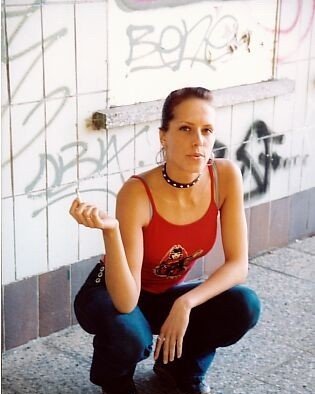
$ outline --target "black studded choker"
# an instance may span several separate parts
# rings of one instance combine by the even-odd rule
[[[165,163],[162,168],[162,173],[163,177],[167,183],[176,188],[182,188],[180,189],[189,188],[195,185],[200,179],[201,174],[198,175],[192,182],[188,183],[184,183],[176,182],[169,177],[166,171],[166,163]]]

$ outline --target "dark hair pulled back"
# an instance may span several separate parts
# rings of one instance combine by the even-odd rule
[[[195,98],[202,99],[210,102],[211,104],[213,100],[213,96],[210,90],[202,87],[187,87],[173,91],[169,94],[165,100],[162,111],[162,120],[160,130],[167,131],[169,126],[169,122],[174,118],[174,111],[175,107],[182,103],[184,101],[188,99]]]

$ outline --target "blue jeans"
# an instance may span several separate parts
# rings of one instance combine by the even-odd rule
[[[91,382],[106,388],[115,387],[116,383],[132,377],[138,362],[148,357],[151,353],[153,334],[158,334],[174,302],[178,297],[202,283],[198,282],[180,284],[161,294],[157,294],[141,291],[138,306],[130,313],[121,313],[116,310],[106,289],[103,278],[100,283],[94,282],[100,272],[101,265],[97,264],[75,298],[74,305],[76,316],[81,327],[89,333],[95,335],[93,341],[94,351],[90,375]],[[183,342],[183,353],[181,358],[174,361],[185,376],[204,376],[214,357],[216,348],[228,346],[234,344],[250,329],[257,323],[260,312],[260,303],[259,299],[254,291],[242,285],[238,285],[192,309],[188,327]]]

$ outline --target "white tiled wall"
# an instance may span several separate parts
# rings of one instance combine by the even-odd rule
[[[1,162],[2,166],[1,171],[1,181],[2,197],[12,196],[11,162],[10,145],[11,140],[10,133],[9,110],[2,110],[1,127]]]
[[[35,103],[12,106],[11,110],[12,136],[13,169],[14,173],[14,190],[15,194],[22,194],[31,191],[44,190],[46,183],[46,173],[45,166],[40,169],[40,159],[42,156],[45,161],[45,125],[44,108],[42,104]]]
[[[42,8],[43,18],[44,56],[45,78],[45,91],[47,96],[54,97],[61,97],[76,94],[76,78],[75,55],[75,34],[74,23],[75,21],[74,4],[44,4]]]
[[[17,279],[20,279],[40,273],[48,271],[47,250],[47,226],[46,213],[42,199],[37,199],[35,195],[23,195],[15,197],[15,232],[16,254],[16,265]]]
[[[106,3],[80,3],[76,4],[76,33],[77,67],[78,93],[84,93],[101,91],[105,91],[107,87],[107,26],[106,22],[107,8]]]
[[[5,284],[15,281],[15,256],[14,233],[13,203],[13,197],[10,198],[6,198],[2,200],[1,207],[2,216],[1,225],[2,238],[1,241],[1,252],[2,282]]]
[[[50,159],[47,164],[47,177],[49,187],[59,186],[76,180],[77,176],[76,143],[76,103],[75,98],[63,98],[61,99],[49,100],[46,104],[47,127],[46,144],[47,154]]]
[[[160,150],[160,144],[159,133],[160,121],[147,124],[140,124],[136,125],[135,130],[135,165],[137,172],[141,172],[141,167],[148,166],[154,164],[156,164],[159,159],[159,155],[157,158],[157,154]]]
[[[10,86],[12,103],[22,103],[40,100],[43,96],[43,73],[42,54],[41,11],[40,5],[31,5],[33,6],[5,7],[6,17],[9,63],[10,75]]]
[[[111,215],[115,212],[116,194],[124,182],[133,174],[147,170],[156,164],[156,156],[160,148],[158,131],[159,121],[135,124],[108,130],[94,130],[88,126],[92,114],[99,109],[104,109],[113,98],[112,86],[121,89],[119,95],[124,96],[128,75],[119,75],[119,70],[108,67],[108,41],[111,37],[111,50],[119,51],[119,43],[113,45],[113,31],[109,31],[110,2],[101,0],[80,1],[48,0],[44,2],[29,0],[6,0],[3,9],[4,55],[7,42],[9,59],[4,56],[2,66],[2,156],[3,282],[7,283],[103,253],[104,247],[101,232],[78,226],[68,213],[77,183],[83,198],[100,206]],[[271,155],[280,162],[269,169],[269,181],[266,191],[245,201],[248,207],[280,198],[315,186],[314,168],[315,164],[315,110],[314,106],[315,50],[315,26],[311,0],[296,2],[282,0],[279,42],[277,54],[276,77],[293,79],[296,88],[292,94],[255,102],[250,102],[219,108],[217,112],[217,139],[227,147],[226,155],[241,167],[242,162],[236,160],[236,154],[253,122],[259,119],[264,122],[271,132],[283,137],[282,141],[270,138]],[[254,133],[247,142],[246,149],[252,160],[244,175],[244,188],[247,193],[257,187],[253,174],[254,165],[264,179],[264,165],[258,161],[264,155],[264,144]],[[151,85],[143,86],[139,82],[137,95],[150,91]],[[153,81],[171,86],[171,79]],[[177,77],[169,69],[164,75]],[[271,35],[269,26],[265,26],[267,35]],[[214,253],[220,253],[219,242]],[[115,21],[115,29],[119,29],[119,21]]]
[[[93,130],[87,127],[87,123],[89,123],[92,116],[96,109],[101,109],[106,107],[106,93],[97,93],[99,94],[80,95],[77,100],[78,106],[78,139],[80,143],[79,150],[80,159],[79,160],[79,175],[80,179],[88,179],[89,177],[107,174],[107,132],[105,129],[97,130]]]
[[[115,129],[110,129],[108,133],[108,173],[113,174],[120,173],[134,167],[135,137],[135,126],[131,125],[129,126],[122,127]]]
[[[107,176],[102,176],[83,181],[80,182],[80,193],[82,201],[87,202],[92,205],[96,205],[100,209],[106,212],[107,210]],[[101,231],[96,229],[90,229],[83,226],[79,226],[79,260],[86,259],[92,256],[95,256],[104,253],[104,244]]]

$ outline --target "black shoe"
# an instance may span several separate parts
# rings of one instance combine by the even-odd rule
[[[138,394],[138,392],[132,379],[131,380],[123,385],[123,387],[119,387],[115,388],[109,390],[105,388],[102,388],[102,394]]]
[[[153,371],[163,380],[173,387],[176,387],[180,393],[185,394],[210,394],[210,388],[206,382],[204,377],[190,377],[182,376],[174,364],[172,366],[172,362],[168,364],[163,364],[160,362],[156,362],[153,367]]]

